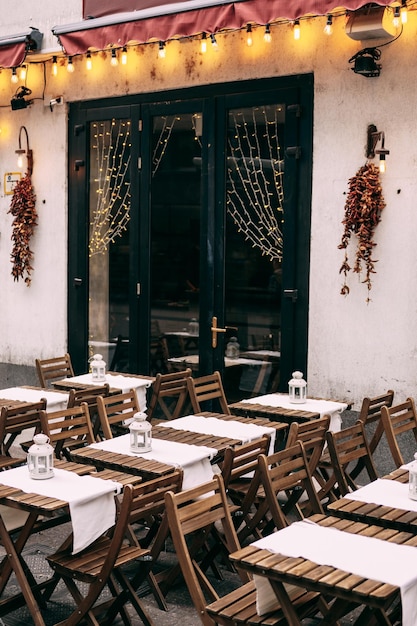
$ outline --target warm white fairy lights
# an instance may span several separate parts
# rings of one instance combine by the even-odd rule
[[[93,181],[91,191],[96,197],[90,220],[90,239],[89,244],[90,256],[107,253],[109,245],[117,238],[122,236],[127,229],[127,225],[130,219],[130,203],[131,199],[129,174],[131,141],[130,120],[114,120],[92,123],[93,137],[91,149],[91,164]]]
[[[271,106],[257,107],[232,112],[229,121],[231,133],[228,142],[227,171],[227,210],[238,229],[253,246],[259,248],[263,255],[278,259],[282,258],[283,239],[282,234],[283,206],[283,172],[278,131],[278,120],[281,107]]]

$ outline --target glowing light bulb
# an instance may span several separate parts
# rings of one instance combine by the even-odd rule
[[[385,173],[386,171],[386,164],[385,155],[382,155],[381,153],[380,158],[379,165],[379,169],[381,173]]]
[[[251,24],[248,24],[247,27],[247,37],[246,41],[248,46],[251,47],[253,44],[252,32],[252,28]]]
[[[293,27],[293,32],[294,40],[299,40],[300,38],[300,24],[299,20],[295,20]]]
[[[395,6],[394,11],[393,24],[395,28],[399,28],[398,27],[400,24],[400,8],[399,6]]]
[[[324,33],[329,36],[332,34],[333,30],[332,23],[333,25],[333,19],[332,15],[328,15],[327,17],[327,21],[324,29]]]
[[[158,54],[159,58],[165,58],[166,56],[165,43],[162,41],[160,41],[159,44]]]
[[[127,65],[128,58],[127,53],[127,49],[125,45],[122,50],[121,59],[122,66],[123,65]]]
[[[52,65],[52,74],[53,76],[57,76],[58,71],[57,58],[56,56],[53,56]]]
[[[71,55],[70,57],[68,57],[67,67],[67,71],[70,73],[73,73],[75,68],[74,67],[72,57]]]
[[[201,53],[205,54],[207,51],[207,36],[205,32],[203,32],[201,38],[201,42],[200,47]]]
[[[212,46],[217,49],[218,48],[218,44],[214,33],[213,32],[210,36]]]
[[[16,149],[17,156],[18,154],[17,161],[17,167],[20,169],[24,168],[23,167],[23,157],[25,154],[25,150],[21,149],[17,150]]]
[[[87,52],[86,59],[86,69],[89,71],[93,70],[92,69],[92,62],[91,53],[89,52]]]
[[[26,79],[27,73],[27,69],[26,65],[22,65],[20,71],[20,80],[25,81]]]
[[[272,38],[270,30],[270,25],[266,23],[264,35],[264,40],[266,43],[270,43],[272,40]]]
[[[14,84],[16,84],[18,81],[18,77],[16,71],[16,67],[12,68],[11,82]]]
[[[402,24],[403,24],[407,23],[408,19],[408,14],[407,9],[406,0],[402,0],[402,5],[400,10],[401,20]]]
[[[117,54],[115,49],[112,49],[111,53],[111,57],[110,64],[114,67],[118,66],[118,61]]]

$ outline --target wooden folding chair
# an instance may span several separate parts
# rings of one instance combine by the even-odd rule
[[[78,406],[74,407],[52,412],[41,411],[40,414],[42,431],[49,436],[51,445],[55,448],[55,457],[71,460],[71,450],[90,444],[95,442],[92,426],[89,414],[88,406],[85,402]]]
[[[214,410],[219,407],[221,411],[216,411],[225,414],[231,414],[225,394],[221,378],[220,372],[216,371],[211,374],[196,378],[188,377],[187,382],[191,403],[194,413],[199,413],[205,410],[202,405],[207,402],[211,403],[209,409]]]
[[[389,390],[385,393],[371,398],[367,396],[363,399],[358,419],[364,424],[365,430],[367,437],[371,454],[373,455],[379,443],[384,432],[384,429],[381,420],[381,411],[382,407],[392,407],[394,396],[394,390]],[[367,434],[367,425],[376,423],[376,427],[370,439]]]
[[[70,408],[81,405],[81,403],[86,403],[89,409],[90,419],[93,425],[93,432],[96,439],[100,428],[98,412],[97,401],[98,396],[107,397],[109,396],[110,390],[109,384],[105,384],[103,385],[94,385],[81,389],[70,389],[68,402],[66,408]]]
[[[74,372],[71,360],[70,355],[67,353],[62,356],[48,359],[36,359],[35,361],[37,373],[41,387],[44,388],[50,387],[53,381],[74,376]]]
[[[338,432],[328,432],[326,437],[333,470],[332,482],[334,491],[336,488],[338,493],[343,496],[359,487],[356,481],[358,464],[367,474],[368,481],[372,481],[378,478],[377,473],[367,441],[362,422],[358,420],[355,424]]]
[[[100,396],[97,398],[98,422],[95,432],[96,437],[103,439],[108,439],[113,438],[113,429],[117,434],[128,433],[128,426],[123,423],[127,420],[131,420],[134,417],[135,413],[140,412],[136,391],[132,388],[130,391],[106,397]]]
[[[2,407],[0,415],[0,439],[1,453],[7,456],[11,456],[10,451],[13,444],[18,436],[22,434],[25,430],[33,430],[33,436],[41,431],[40,411],[46,410],[46,400],[44,399],[38,402],[10,407],[6,406]],[[28,447],[32,444],[32,440],[25,442],[21,442],[22,449],[27,452]]]
[[[160,418],[165,419],[172,420],[184,415],[183,409],[185,408],[189,393],[187,383],[187,379],[191,377],[191,369],[188,368],[183,371],[175,372],[164,374],[158,373],[155,378],[152,388],[152,393],[147,413],[149,421]]]
[[[261,617],[256,614],[256,590],[253,582],[243,570],[238,572],[235,590],[220,598],[198,559],[199,552],[206,543],[210,530],[220,525],[224,543],[230,553],[240,548],[231,518],[222,477],[218,474],[210,483],[175,494],[167,493],[165,497],[167,515],[171,534],[181,571],[200,620],[204,626],[214,626],[218,624],[233,626],[255,623],[259,626],[285,626],[287,622],[278,603],[275,610]],[[298,589],[295,594],[290,593],[293,601],[298,605],[302,605],[311,613],[315,613],[316,593],[300,593]],[[208,605],[206,597],[215,599]],[[206,553],[203,549],[203,560]]]
[[[125,485],[123,495],[117,514],[117,520],[114,528],[81,552],[75,555],[71,554],[72,546],[47,557],[49,563],[57,577],[61,578],[68,589],[76,604],[76,609],[61,623],[67,626],[75,626],[86,618],[91,624],[110,623],[119,613],[125,624],[131,623],[125,607],[126,603],[130,602],[145,625],[153,626],[153,621],[147,614],[129,578],[123,569],[125,565],[134,564],[135,582],[137,586],[147,577],[152,561],[149,550],[143,548],[131,541],[127,541],[129,524],[142,506],[142,485]],[[106,587],[110,590],[111,598],[96,605],[100,595]],[[86,593],[84,585],[88,585]]]
[[[329,428],[331,417],[325,414],[322,418],[307,421],[302,423],[296,422],[292,422],[290,426],[286,443],[286,447],[292,447],[298,441],[302,442],[309,465],[310,472],[315,486],[318,497],[321,502],[335,499],[330,487],[331,484],[328,479],[328,474],[330,459],[327,454],[323,457],[326,444],[326,434]]]
[[[409,398],[404,402],[392,407],[383,406],[381,409],[381,416],[383,428],[387,439],[390,451],[397,468],[413,459],[404,459],[399,443],[406,433],[412,434],[414,438],[413,441],[417,444],[417,416],[415,403],[413,399]]]

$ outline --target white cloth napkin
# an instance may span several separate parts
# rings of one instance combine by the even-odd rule
[[[266,434],[271,435],[269,452],[270,454],[274,451],[276,430],[274,428],[261,426],[254,424],[245,424],[238,421],[230,420],[223,420],[213,417],[207,418],[200,416],[191,415],[164,422],[159,425],[180,430],[185,430],[198,433],[234,439],[242,441],[243,444],[259,438]]]
[[[252,544],[257,547],[290,557],[303,557],[321,565],[326,565],[341,569],[359,576],[398,586],[401,590],[402,608],[402,626],[417,626],[417,548],[410,546],[400,545],[379,539],[344,532],[337,529],[324,527],[307,520],[295,523]],[[257,587],[257,609],[260,615],[270,610],[272,589],[266,578],[256,575],[254,579]]]
[[[139,405],[141,411],[145,412],[147,408],[146,397],[146,389],[150,387],[151,381],[145,378],[124,376],[115,374],[106,374],[104,381],[93,381],[91,373],[87,373],[79,376],[71,377],[65,380],[82,384],[101,386],[106,383],[115,389],[119,389],[123,394],[133,389],[136,391]]]
[[[67,406],[69,394],[64,392],[56,392],[43,389],[34,389],[22,387],[13,387],[0,390],[0,398],[25,402],[38,402],[42,399],[46,399],[47,405],[46,411],[52,411],[65,409]]]
[[[378,479],[346,495],[345,497],[352,500],[386,506],[396,508],[407,511],[412,511],[417,512],[417,501],[413,500],[408,497],[409,488],[408,483],[404,484],[394,480],[384,479]]]
[[[110,480],[104,480],[90,476],[80,476],[70,471],[54,468],[54,477],[44,480],[38,480],[30,478],[28,467],[26,465],[1,472],[0,483],[12,487],[19,489],[27,493],[33,493],[59,499],[68,502],[70,511],[73,531],[73,555],[81,551],[106,531],[114,525],[116,511],[114,495],[120,492],[122,486],[118,483]]]
[[[152,438],[152,450],[148,452],[139,454],[135,453],[130,450],[130,435],[127,434],[93,444],[90,447],[111,452],[139,457],[149,460],[154,460],[183,469],[183,483],[182,487],[184,490],[212,480],[213,476],[213,470],[210,461],[217,453],[217,449],[206,447],[180,443]]]
[[[265,395],[243,400],[243,402],[250,404],[257,404],[279,408],[283,408],[292,410],[299,409],[299,410],[319,413],[321,418],[328,413],[331,417],[329,430],[333,432],[341,431],[341,420],[340,413],[348,407],[347,403],[338,402],[327,400],[320,400],[308,398],[305,403],[290,403],[288,394],[271,393]]]

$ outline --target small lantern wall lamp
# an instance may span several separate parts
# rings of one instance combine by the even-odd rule
[[[19,131],[18,144],[18,149],[15,151],[18,156],[17,163],[18,167],[21,168],[23,167],[23,159],[26,154],[27,161],[27,173],[31,176],[33,169],[33,153],[29,145],[29,139],[28,132],[25,126],[21,126]],[[26,149],[22,147],[22,131],[26,139]]]
[[[381,173],[384,173],[386,169],[386,157],[390,152],[385,147],[385,136],[383,131],[378,131],[376,125],[370,124],[367,130],[367,140],[366,157],[369,159],[373,159],[377,155],[379,155],[380,162],[379,163],[379,168]],[[380,142],[380,147],[377,149],[378,142]]]

